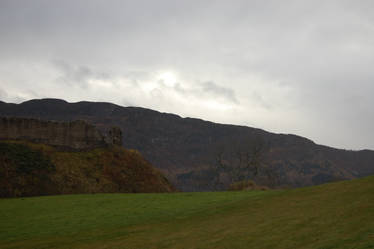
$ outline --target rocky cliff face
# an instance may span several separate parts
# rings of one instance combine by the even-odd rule
[[[102,133],[93,126],[84,121],[58,122],[37,120],[39,119],[25,118],[3,117],[0,120],[0,139],[13,140],[24,140],[56,146],[70,148],[78,150],[89,149],[106,146],[111,144],[122,145],[122,134],[120,128],[111,128],[106,136],[102,135]]]

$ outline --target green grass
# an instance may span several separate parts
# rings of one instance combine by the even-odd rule
[[[317,248],[321,249],[342,248],[374,248],[374,176],[358,180],[341,182],[294,190],[233,192],[149,194],[108,194],[72,195],[10,199],[0,199],[0,248],[153,248]]]

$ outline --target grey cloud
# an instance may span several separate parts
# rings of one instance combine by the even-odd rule
[[[85,66],[73,66],[61,60],[56,60],[52,62],[54,63],[53,64],[60,73],[60,75],[57,79],[58,82],[61,82],[71,86],[79,86],[83,88],[85,88],[89,87],[88,81],[92,79],[108,80],[110,78],[108,74],[100,72],[95,72],[89,68]]]
[[[19,93],[14,95],[8,94],[5,92],[1,93],[0,91],[0,100],[7,102],[14,103],[21,103],[25,101],[39,97],[40,96],[36,94],[31,91],[20,91]]]
[[[160,88],[155,88],[153,89],[152,89],[150,93],[153,98],[162,99],[164,96],[162,90],[158,89]]]
[[[27,89],[23,89],[19,91],[19,92],[15,94],[11,94],[9,93],[5,90],[1,88],[0,89],[0,101],[15,103],[20,103],[33,98],[39,98],[41,97],[38,93],[33,90]]]
[[[263,96],[260,94],[256,92],[253,92],[251,96],[252,96],[252,100],[260,106],[266,109],[271,110],[273,108],[271,104],[268,101],[264,100]]]
[[[124,78],[129,79],[129,80],[135,88],[140,86],[140,82],[145,81],[147,81],[152,80],[152,79],[149,72],[143,71],[136,70],[138,71],[133,71],[125,72],[123,75]]]
[[[7,100],[8,95],[6,91],[4,89],[0,88],[0,99],[4,101]]]
[[[126,106],[134,106],[132,102],[126,99],[123,99],[120,103],[121,105]]]
[[[237,98],[233,89],[227,87],[223,87],[211,81],[206,82],[198,83],[188,88],[184,87],[182,84],[178,83],[173,86],[173,90],[185,97],[195,97],[199,98],[203,97],[207,99],[213,99],[222,101],[235,104],[239,104]],[[161,80],[160,82],[164,88],[165,86]]]
[[[229,102],[231,102],[236,104],[240,103],[239,102],[236,97],[235,93],[232,89],[225,87],[220,86],[215,83],[211,81],[208,82],[200,83],[202,92],[216,97],[221,98]]]
[[[281,1],[235,0],[231,1],[219,0],[208,1],[192,0],[180,1],[166,0],[154,1],[108,0],[26,1],[1,0],[0,5],[0,76],[2,80],[1,87],[7,91],[9,99],[30,89],[30,78],[34,83],[35,92],[49,92],[42,89],[61,89],[55,85],[66,84],[72,88],[74,99],[98,99],[102,96],[89,95],[90,80],[97,79],[112,83],[114,88],[125,88],[126,93],[119,91],[108,92],[106,101],[123,98],[124,94],[140,96],[129,101],[133,104],[146,105],[156,109],[164,106],[149,92],[150,100],[142,96],[145,82],[155,81],[153,73],[167,70],[180,72],[179,83],[172,88],[160,85],[154,95],[172,101],[168,93],[201,101],[214,99],[240,107],[241,113],[225,116],[218,120],[225,123],[240,122],[233,116],[242,116],[242,124],[248,120],[264,129],[285,133],[295,131],[318,142],[333,146],[349,148],[374,148],[374,136],[368,124],[374,124],[374,99],[371,95],[374,90],[374,29],[373,0],[308,0],[304,1],[290,0]],[[210,113],[192,107],[184,106],[183,113],[209,118]],[[53,58],[59,58],[60,62],[45,67]],[[315,123],[325,122],[323,129],[316,128]],[[284,126],[275,121],[279,116],[284,119]],[[291,97],[283,89],[292,88]],[[127,81],[118,83],[114,79],[118,77]],[[60,80],[51,83],[56,77]],[[117,84],[129,84],[124,87]]]

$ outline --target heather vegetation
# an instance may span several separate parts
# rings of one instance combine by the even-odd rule
[[[117,248],[151,248],[246,248],[303,248],[307,249],[318,248],[347,248],[366,249],[374,247],[374,176],[357,180],[346,181],[305,188],[290,190],[248,191],[152,194],[112,194],[70,195],[24,198],[0,199],[0,248],[39,248]]]
[[[57,171],[56,170],[55,166],[51,161],[49,157],[45,155],[39,150],[34,150],[25,144],[13,143],[8,143],[0,142],[0,197],[23,196],[29,196],[53,193],[54,186],[49,176]]]
[[[57,194],[93,193],[134,192],[169,192],[174,190],[168,181],[159,171],[155,169],[135,150],[127,150],[118,146],[113,146],[106,148],[98,148],[93,150],[81,151],[63,151],[47,145],[16,141],[0,142],[0,161],[2,166],[0,169],[0,197],[31,196]]]

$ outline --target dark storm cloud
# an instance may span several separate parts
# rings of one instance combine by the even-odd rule
[[[362,0],[355,1],[341,0],[279,0],[189,1],[129,1],[121,0],[101,1],[97,0],[63,1],[38,0],[28,1],[1,0],[0,5],[0,87],[6,94],[0,94],[0,98],[14,101],[35,96],[60,97],[69,100],[102,100],[143,106],[228,123],[249,124],[273,131],[300,134],[311,138],[317,142],[345,148],[374,148],[374,134],[370,131],[374,120],[372,91],[374,93],[374,2]],[[179,77],[173,86],[161,85],[159,75],[166,72],[174,73]],[[217,100],[221,105],[214,106],[211,100]],[[204,100],[209,104],[204,110]]]

